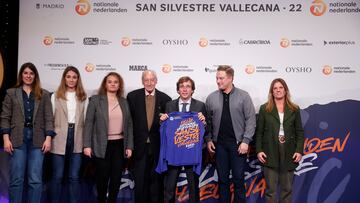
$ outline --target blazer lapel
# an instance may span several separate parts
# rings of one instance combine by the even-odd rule
[[[107,97],[106,95],[101,95],[99,106],[100,104],[100,107],[101,111],[102,109],[102,113],[106,123],[108,124],[109,122],[108,104]]]
[[[20,108],[22,112],[22,115],[25,116],[24,112],[23,99],[22,93],[22,89],[21,87],[16,90],[16,95]]]
[[[190,112],[196,112],[197,111],[196,107],[197,103],[196,104],[197,101],[195,99],[191,98],[190,108]]]
[[[65,114],[66,118],[68,118],[67,104],[65,100],[61,99],[57,100],[59,101],[61,107]]]
[[[290,117],[292,113],[292,112],[288,106],[289,105],[285,105],[284,115],[284,119],[283,123],[285,123]]]
[[[277,109],[276,105],[275,104],[270,114],[275,118],[276,118],[279,123],[280,121],[280,120]]]

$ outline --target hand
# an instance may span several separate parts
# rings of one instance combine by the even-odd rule
[[[42,146],[42,150],[44,154],[48,152],[49,150],[50,152],[51,146],[51,136],[46,136],[46,138]]]
[[[125,153],[126,158],[130,158],[132,155],[132,150],[131,149],[127,149],[126,148]]]
[[[260,152],[257,154],[257,158],[258,158],[260,162],[264,164],[266,161],[267,156],[266,155],[264,152]]]
[[[302,159],[302,155],[299,153],[295,152],[292,158],[293,158],[294,162],[297,163]]]
[[[9,134],[5,134],[3,135],[4,147],[4,151],[12,155],[12,153],[14,150],[11,142],[9,138]]]
[[[212,141],[208,141],[210,142],[207,142],[207,148],[210,154],[214,154],[215,152],[215,146],[213,142]]]
[[[167,115],[169,114],[163,113],[165,114],[161,114],[160,119],[161,122],[166,120],[166,118],[167,120],[169,116]]]
[[[203,112],[199,112],[198,115],[199,120],[205,124],[206,124],[206,121],[205,116],[201,113]]]
[[[248,144],[247,144],[243,142],[239,145],[238,149],[238,153],[241,154],[246,154],[248,151]]]
[[[85,153],[83,154],[91,158],[92,156],[92,149],[89,147],[85,148],[84,148],[83,152]]]

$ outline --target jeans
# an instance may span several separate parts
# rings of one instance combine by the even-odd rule
[[[52,169],[51,192],[51,202],[57,203],[60,202],[62,183],[62,178],[63,178],[65,162],[68,162],[67,166],[68,174],[68,179],[69,197],[68,202],[74,203],[78,202],[80,184],[79,177],[79,173],[81,165],[82,153],[73,153],[74,145],[74,128],[68,128],[67,140],[66,145],[65,155],[52,154]]]
[[[22,197],[25,171],[27,167],[28,185],[28,202],[32,203],[39,203],[41,199],[42,187],[42,171],[44,154],[42,153],[41,148],[37,148],[33,147],[33,132],[32,128],[25,127],[23,133],[24,134],[23,143],[20,147],[14,148],[13,154],[9,156],[10,168],[10,174],[9,197],[11,203],[22,203]]]
[[[238,146],[235,142],[231,143],[225,142],[227,143],[218,143],[216,146],[216,163],[219,181],[219,186],[220,202],[227,203],[231,202],[230,183],[230,179],[229,177],[230,173],[230,169],[232,172],[232,181],[234,184],[234,203],[246,202],[244,182],[244,172],[246,160],[246,154],[239,155],[238,151]]]

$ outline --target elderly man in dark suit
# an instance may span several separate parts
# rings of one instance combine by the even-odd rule
[[[195,84],[193,80],[187,76],[180,77],[176,85],[179,98],[171,101],[166,104],[166,113],[169,113],[177,111],[180,112],[198,112],[199,119],[206,124],[206,117],[205,119],[206,111],[205,104],[202,102],[192,98],[195,88]],[[177,180],[180,171],[182,167],[180,166],[173,166],[169,165],[166,173],[164,182],[165,186],[164,193],[164,203],[175,202],[175,192]],[[193,165],[184,166],[187,178],[189,191],[189,199],[191,203],[199,202],[199,182],[197,174],[193,170]],[[163,114],[160,118],[161,122],[165,120],[169,117],[168,114]]]
[[[142,83],[145,87],[130,92],[127,96],[133,121],[134,147],[134,163],[135,165],[133,173],[135,182],[135,203],[142,203],[146,202],[159,203],[163,201],[163,180],[162,176],[156,173],[155,170],[158,162],[160,147],[160,123],[159,119],[160,115],[165,112],[165,104],[172,99],[169,96],[155,88],[157,83],[157,77],[155,72],[151,70],[147,70],[142,73]]]

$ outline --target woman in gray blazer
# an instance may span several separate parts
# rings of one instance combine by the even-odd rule
[[[101,84],[98,94],[90,98],[85,120],[84,137],[84,154],[90,157],[94,156],[95,163],[97,168],[96,172],[98,200],[99,203],[106,202],[113,202],[115,203],[121,182],[122,173],[122,169],[125,163],[124,157],[131,158],[133,147],[133,126],[128,104],[127,100],[123,97],[124,87],[124,83],[122,77],[117,73],[111,72],[106,75]],[[107,199],[107,190],[109,194]]]
[[[42,169],[44,154],[50,150],[51,146],[51,137],[55,135],[54,128],[52,111],[49,92],[41,88],[39,74],[34,64],[30,63],[26,63],[21,66],[18,76],[16,87],[8,89],[3,103],[1,117],[1,133],[3,134],[4,146],[4,150],[10,155],[9,162],[10,174],[9,197],[11,202],[22,203],[22,197],[25,169],[28,176],[28,201],[37,203],[41,201],[42,185]]]

